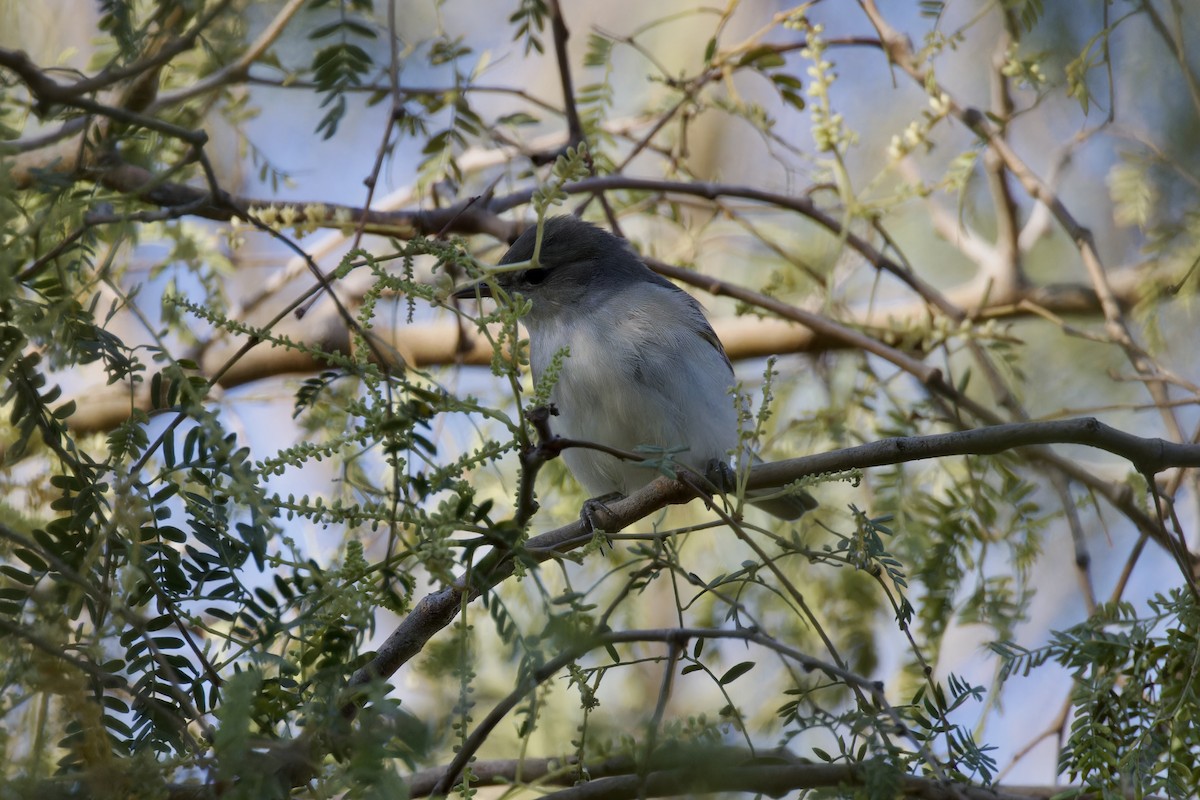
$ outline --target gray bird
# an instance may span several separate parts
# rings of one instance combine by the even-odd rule
[[[538,381],[558,351],[570,349],[550,398],[560,412],[554,427],[562,436],[631,451],[640,446],[684,451],[673,455],[676,461],[721,483],[729,484],[729,457],[739,441],[734,372],[723,348],[697,300],[649,269],[622,239],[571,215],[546,219],[537,265],[523,270],[497,273],[495,280],[506,292],[523,295],[532,305],[522,321],[529,335],[531,368]],[[656,468],[590,449],[571,447],[561,454],[572,473],[588,492],[602,500],[638,490],[660,474]],[[775,516],[792,521],[817,504],[806,492],[754,503]],[[525,230],[498,263],[504,265],[530,261],[534,254],[537,226]],[[456,298],[491,297],[489,285],[481,283],[457,289]]]

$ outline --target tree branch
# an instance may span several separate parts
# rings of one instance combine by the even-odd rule
[[[928,324],[928,310],[924,303],[872,309],[838,322],[775,300],[784,311],[782,319],[749,316],[716,318],[711,323],[733,362],[775,355],[803,353],[817,355],[856,346],[859,338],[872,343],[872,349],[891,348],[886,344]],[[434,321],[372,330],[372,334],[411,366],[420,368],[451,365],[487,366],[493,357],[489,342],[471,328],[462,331],[455,320]],[[110,385],[98,376],[96,386],[79,392],[76,412],[68,419],[72,431],[78,435],[109,431],[128,418],[133,409],[149,411],[154,407],[147,388],[139,386],[132,394],[128,386]],[[990,304],[974,309],[980,319],[1010,319],[1099,313],[1096,296],[1088,286],[1062,284],[1025,289],[1015,303]],[[226,389],[290,374],[306,374],[329,368],[329,364],[306,350],[269,345],[250,352],[224,373],[217,385]],[[331,308],[319,306],[300,321],[286,318],[273,332],[304,346],[338,355],[352,356],[351,337],[341,317]],[[722,296],[730,296],[751,302],[749,296],[730,287],[735,285],[689,270],[650,259],[650,265],[664,275]],[[1138,267],[1114,273],[1114,285],[1122,302],[1132,304],[1154,285]],[[212,375],[239,346],[238,339],[223,339],[217,346],[208,346],[198,360],[203,375]],[[956,302],[968,303],[968,291],[977,288],[974,283],[945,294]],[[893,348],[911,365],[921,364],[914,355]]]
[[[565,147],[573,147],[583,140],[584,133],[575,98],[569,58],[567,52],[567,42],[570,34],[565,22],[559,0],[549,0],[549,7],[557,68],[559,74],[568,131],[568,141]]]
[[[190,85],[160,96],[147,108],[150,112],[178,104],[194,97],[246,78],[250,68],[282,34],[288,23],[305,4],[306,0],[288,0],[254,42],[234,61]]]
[[[1185,445],[1125,433],[1091,418],[1048,422],[1018,423],[936,435],[887,439],[865,445],[776,462],[760,464],[751,469],[746,489],[782,487],[811,476],[956,455],[987,455],[1021,447],[1056,444],[1079,444],[1101,449],[1129,460],[1138,471],[1150,476],[1169,467],[1200,467],[1200,445]],[[351,687],[379,679],[386,680],[422,649],[429,639],[452,621],[462,606],[506,579],[512,573],[512,553],[492,552],[468,578],[425,596],[384,642],[370,663],[353,675]],[[616,532],[671,504],[688,503],[694,496],[686,484],[663,477],[624,499],[607,504],[610,514],[606,527]],[[594,534],[582,520],[530,539],[520,550],[520,555],[538,562],[566,553],[590,542]],[[1154,537],[1170,552],[1176,549],[1174,541],[1153,523]],[[1195,554],[1179,554],[1193,574],[1198,562]]]
[[[694,764],[687,768],[651,772],[647,774],[604,778],[586,782],[573,787],[541,795],[542,800],[630,800],[647,797],[660,797],[723,792],[745,792],[780,797],[799,790],[846,787],[863,787],[868,785],[868,776],[864,768],[854,765],[836,764],[759,764],[742,766]],[[929,800],[1026,800],[1049,797],[1064,790],[1059,786],[1051,792],[1020,793],[998,788],[986,788],[902,775],[899,779],[899,796]]]
[[[153,117],[116,106],[107,105],[83,96],[75,91],[73,86],[60,84],[47,76],[23,51],[15,51],[0,48],[0,67],[6,67],[17,75],[28,87],[38,106],[46,108],[56,105],[68,106],[131,125],[150,129],[187,142],[194,147],[201,147],[206,143],[208,136],[203,130],[191,130]]]
[[[989,146],[989,152],[994,153],[1000,165],[1016,178],[1031,198],[1045,205],[1074,242],[1100,303],[1111,340],[1120,347],[1134,368],[1145,380],[1146,388],[1158,407],[1165,424],[1176,438],[1182,440],[1182,430],[1172,408],[1166,385],[1154,377],[1157,370],[1153,359],[1134,339],[1110,285],[1091,230],[1078,221],[1047,182],[1041,180],[1008,143],[1001,130],[984,114],[974,108],[964,107],[951,97],[946,102],[950,113]],[[874,0],[858,0],[883,42],[889,58],[921,86],[931,85],[932,77],[927,69],[917,62],[908,40],[884,19]]]
[[[769,767],[788,767],[795,779],[789,790],[857,785],[854,764],[813,764],[783,748],[750,751],[742,748],[693,746],[661,751],[649,755],[649,773],[639,773],[638,763],[631,756],[616,756],[600,761],[581,764],[574,758],[537,758],[477,761],[472,764],[473,786],[507,786],[520,781],[546,786],[572,787],[595,784],[608,779],[644,775],[662,775],[670,771],[701,769],[720,771]],[[910,777],[904,789],[916,797],[980,800],[1043,800],[1066,793],[1074,787],[1061,785],[1047,786],[1023,786],[961,787],[957,793],[940,782],[929,781],[922,787],[920,778]],[[439,767],[412,773],[406,780],[411,798],[428,797],[447,768]],[[600,783],[602,793],[619,789],[621,783]],[[1080,800],[1091,800],[1098,795],[1085,792],[1071,795]],[[570,800],[570,793],[560,792],[549,795],[564,800]],[[845,776],[845,781],[823,782],[838,775]],[[587,785],[580,782],[580,774],[588,776]]]

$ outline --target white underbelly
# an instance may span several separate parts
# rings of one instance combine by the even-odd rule
[[[714,459],[724,459],[737,442],[735,400],[728,393],[727,368],[714,349],[712,363],[694,363],[694,358],[668,375],[639,375],[632,352],[615,346],[613,342],[575,335],[569,338],[571,355],[564,362],[551,398],[560,413],[551,420],[552,431],[562,436],[631,451],[643,447],[682,451],[671,455],[676,462],[701,471]],[[622,460],[595,450],[569,447],[562,455],[573,475],[593,497],[616,492],[627,495],[662,474],[656,467]],[[535,378],[539,378],[554,354],[533,349],[531,357]],[[649,459],[660,455],[647,453]]]

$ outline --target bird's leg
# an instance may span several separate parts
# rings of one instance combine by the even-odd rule
[[[612,522],[613,512],[608,508],[607,503],[622,499],[626,496],[620,492],[612,492],[607,494],[589,499],[584,502],[580,515],[581,520],[593,532],[604,532],[608,523]]]
[[[718,492],[726,493],[735,490],[737,486],[737,479],[735,471],[727,461],[714,458],[707,463],[703,476],[715,487]]]

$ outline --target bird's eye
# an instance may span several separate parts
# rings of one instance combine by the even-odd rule
[[[543,283],[548,275],[548,270],[544,268],[532,268],[524,272],[524,281],[535,286]]]

